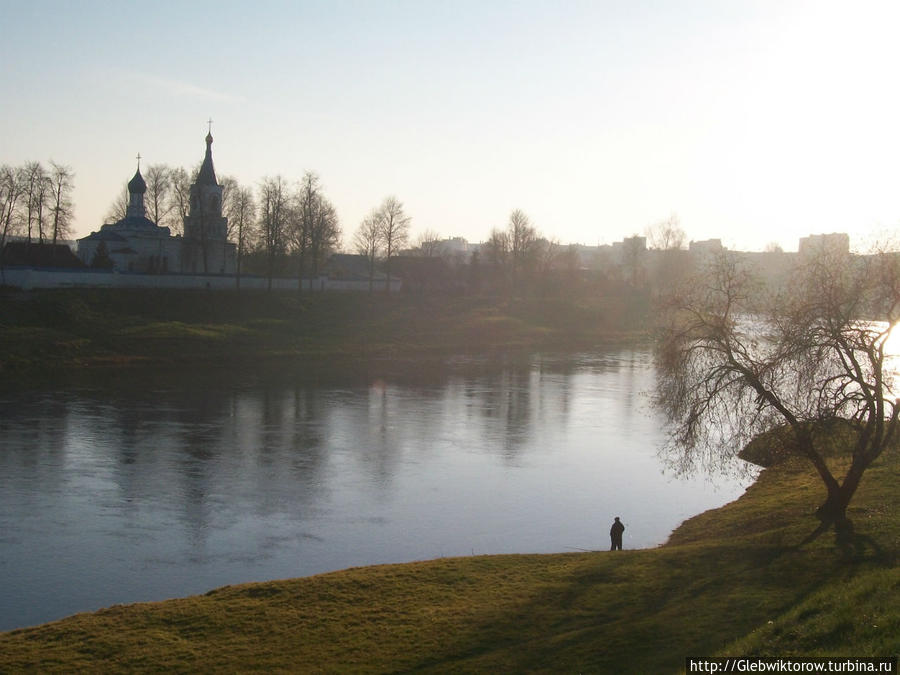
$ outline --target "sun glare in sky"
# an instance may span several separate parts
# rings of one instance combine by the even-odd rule
[[[900,90],[896,86],[900,5],[893,2],[764,1],[580,2],[368,1],[192,3],[0,2],[2,112],[0,164],[56,160],[75,169],[76,236],[97,230],[142,153],[144,166],[160,163],[191,168],[202,160],[208,118],[212,117],[216,171],[254,187],[267,175],[298,181],[306,170],[316,171],[339,214],[346,241],[367,213],[389,195],[396,195],[412,217],[413,234],[428,230],[481,242],[517,208],[526,212],[540,232],[563,243],[611,244],[675,213],[691,240],[719,237],[731,248],[759,250],[772,242],[794,251],[799,237],[813,233],[848,232],[854,248],[865,248],[869,236],[893,232],[900,221]]]

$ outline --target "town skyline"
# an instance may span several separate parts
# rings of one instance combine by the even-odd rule
[[[478,243],[506,224],[511,210],[522,209],[541,233],[562,243],[612,244],[676,213],[690,240],[720,239],[730,249],[761,250],[773,242],[790,251],[807,234],[849,232],[853,249],[864,249],[871,235],[896,229],[900,216],[900,169],[890,160],[900,151],[900,96],[885,86],[899,49],[889,35],[899,11],[889,3],[863,2],[848,13],[841,4],[794,1],[776,4],[689,2],[626,8],[607,3],[453,3],[264,3],[260,6],[163,3],[151,13],[131,4],[112,14],[102,2],[5,4],[2,10],[11,37],[0,48],[7,66],[0,78],[4,91],[16,93],[17,105],[3,108],[3,164],[54,160],[75,170],[73,238],[96,231],[142,155],[141,164],[193,168],[211,117],[218,171],[256,189],[266,175],[299,182],[306,170],[316,171],[341,220],[345,249],[360,221],[388,195],[396,195],[412,219],[412,239],[427,231]]]

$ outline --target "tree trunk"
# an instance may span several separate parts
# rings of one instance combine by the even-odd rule
[[[827,498],[823,504],[817,509],[816,514],[824,523],[838,523],[846,520],[846,510],[859,485],[866,466],[863,462],[854,460],[841,485],[829,486]]]

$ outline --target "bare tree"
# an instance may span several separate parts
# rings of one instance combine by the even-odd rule
[[[292,249],[297,258],[298,290],[302,290],[303,279],[305,275],[306,264],[311,244],[312,231],[319,207],[320,197],[320,186],[318,176],[313,172],[307,171],[302,179],[298,190],[293,200],[294,202],[289,230],[289,235]]]
[[[440,245],[441,237],[437,231],[430,229],[426,229],[419,237],[417,247],[421,255],[427,257],[434,257],[439,255],[440,251]]]
[[[266,261],[267,289],[271,290],[277,262],[287,252],[287,230],[290,206],[288,192],[282,176],[264,178],[260,184],[259,227],[261,242]]]
[[[680,224],[680,220],[676,214],[672,214],[667,218],[659,221],[647,227],[645,232],[649,248],[662,251],[680,250],[684,248],[687,242],[687,236]]]
[[[195,181],[198,170],[190,174],[182,166],[170,170],[169,176],[170,182],[169,203],[169,226],[173,234],[183,234],[184,228],[184,222],[190,211],[190,185]]]
[[[255,233],[254,222],[256,208],[252,188],[240,186],[234,179],[229,179],[227,191],[223,189],[223,195],[227,195],[227,201],[223,199],[228,220],[228,239],[236,240],[236,287],[240,289],[243,256],[253,242]],[[223,185],[227,184],[224,179]]]
[[[23,177],[23,172],[21,168],[4,165],[0,168],[0,251],[5,244],[8,236],[15,233],[19,222],[17,218],[18,210],[18,205],[23,193],[22,183]]]
[[[23,168],[22,180],[23,198],[21,204],[22,216],[25,226],[27,241],[31,242],[36,232],[39,243],[43,243],[44,235],[44,213],[50,191],[48,174],[40,162],[29,162]]]
[[[668,318],[657,347],[658,379],[658,404],[674,424],[669,450],[685,465],[729,456],[755,438],[809,462],[822,480],[827,494],[817,513],[822,522],[808,541],[832,526],[846,533],[846,510],[864,472],[896,436],[899,406],[885,352],[892,324],[866,320],[876,315],[896,321],[900,307],[898,260],[895,255],[881,254],[863,258],[846,253],[824,252],[798,267],[788,291],[769,291],[726,253],[716,259],[704,273],[674,292],[668,305]],[[834,428],[849,430],[843,444]]]
[[[360,224],[354,235],[353,244],[356,251],[366,257],[369,277],[369,292],[372,294],[377,258],[380,252],[380,235],[379,216],[377,210],[373,210]]]
[[[323,196],[319,195],[317,208],[311,224],[309,249],[313,276],[317,276],[320,264],[325,260],[326,256],[338,247],[341,236],[341,232],[337,212],[332,203]]]
[[[506,230],[493,229],[487,247],[487,260],[503,278],[508,290],[514,292],[521,289],[521,285],[526,273],[532,272],[537,261],[538,247],[538,234],[525,213],[518,208],[511,212]]]
[[[395,196],[388,196],[377,211],[380,237],[385,259],[386,284],[385,291],[390,292],[391,270],[391,261],[398,253],[400,249],[408,244],[409,230],[411,219],[403,210],[403,205]]]
[[[126,217],[130,198],[127,181],[123,186],[118,195],[110,205],[104,217],[105,223],[114,223]]]
[[[518,208],[511,212],[507,229],[510,253],[512,261],[514,279],[519,271],[526,267],[533,253],[538,237],[537,233],[526,214]]]
[[[73,216],[73,206],[71,196],[74,189],[74,172],[70,167],[51,161],[49,177],[50,195],[50,206],[52,214],[52,243],[56,245],[58,238],[69,237],[71,221]]]
[[[493,228],[485,245],[485,256],[488,263],[499,268],[505,267],[508,261],[509,253],[509,239],[506,231],[498,228]]]
[[[648,227],[645,232],[649,248],[657,252],[651,258],[655,263],[653,270],[654,275],[653,286],[658,292],[671,288],[688,274],[691,266],[690,259],[686,250],[687,236],[681,225],[677,215],[673,214],[666,219],[661,220]]]
[[[163,164],[156,164],[148,167],[144,176],[146,186],[145,199],[145,204],[148,219],[158,226],[165,226],[169,215],[173,209],[173,203],[170,195],[172,188],[171,169]]]

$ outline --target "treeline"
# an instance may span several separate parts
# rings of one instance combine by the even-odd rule
[[[341,225],[334,204],[327,198],[319,176],[310,170],[297,182],[278,175],[263,178],[256,186],[247,185],[228,175],[217,177],[222,190],[222,209],[228,224],[227,238],[236,244],[236,274],[305,278],[318,276],[330,255],[343,249],[362,257],[370,283],[378,276],[387,280],[402,275],[406,281],[418,271],[418,286],[423,287],[521,295],[558,294],[581,291],[614,290],[612,286],[642,287],[643,249],[630,247],[638,238],[627,239],[622,258],[613,264],[589,265],[575,245],[564,245],[541,234],[522,210],[513,210],[505,227],[493,228],[484,244],[455,250],[436,232],[426,229],[415,242],[411,240],[411,218],[398,198],[390,195],[364,217],[343,246]],[[29,242],[54,243],[72,235],[74,174],[71,168],[51,161],[48,167],[33,161],[18,167],[0,166],[0,247],[10,235],[24,236]],[[142,170],[146,191],[144,197],[147,219],[177,235],[183,234],[184,222],[190,211],[190,187],[196,180],[200,164],[191,170],[156,163]],[[658,250],[681,250],[686,238],[675,217],[652,226],[648,234]],[[126,216],[129,198],[126,182],[106,213],[105,222],[116,222]],[[428,264],[415,267],[415,260],[429,259]]]
[[[17,166],[0,165],[0,250],[10,236],[24,236],[29,242],[53,243],[70,236],[73,213],[72,193],[74,188],[74,173],[71,167],[51,161],[48,166],[36,161]]]

